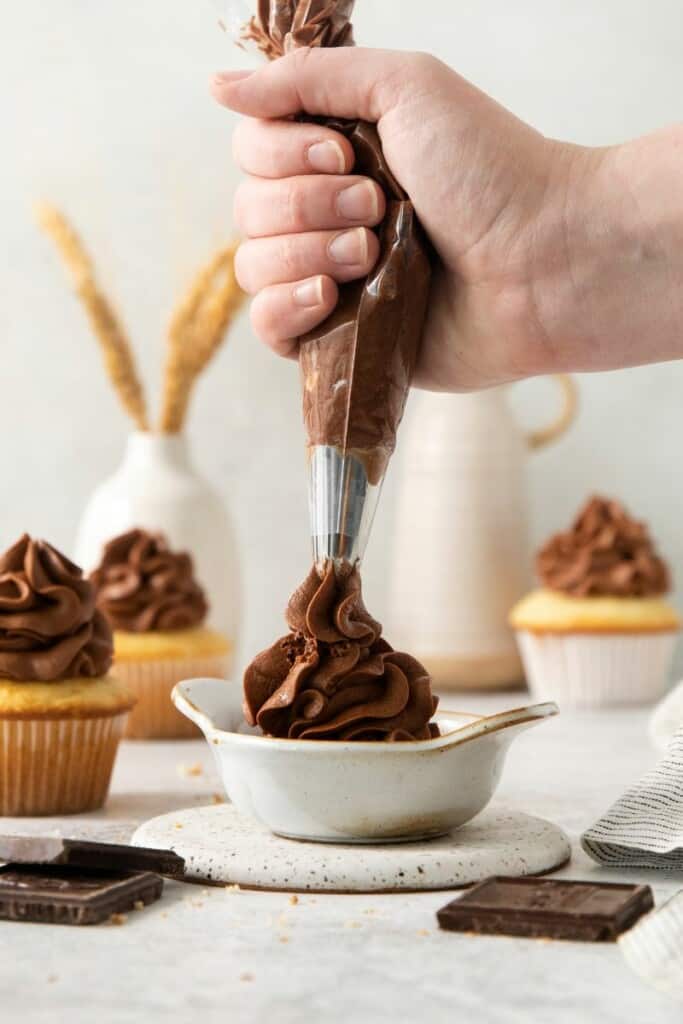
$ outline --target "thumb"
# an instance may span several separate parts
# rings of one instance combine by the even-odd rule
[[[403,52],[362,48],[341,47],[328,49],[314,48],[300,48],[252,73],[232,72],[215,74],[211,82],[211,92],[219,103],[243,115],[260,118],[281,118],[301,112],[377,122],[398,102],[402,91],[408,84],[415,85],[408,66],[410,61],[419,62],[422,55],[410,55]]]

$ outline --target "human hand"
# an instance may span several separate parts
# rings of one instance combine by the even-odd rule
[[[236,72],[215,76],[211,88],[218,101],[245,116],[233,139],[236,159],[248,176],[235,198],[235,221],[246,238],[237,255],[238,280],[253,295],[252,320],[256,333],[280,355],[296,354],[297,337],[320,323],[335,307],[338,283],[367,275],[377,258],[378,242],[371,228],[382,219],[385,198],[375,183],[352,174],[353,155],[347,139],[322,126],[285,120],[297,112],[363,119],[377,123],[388,165],[411,199],[438,257],[415,383],[437,390],[465,390],[561,369],[599,369],[670,357],[628,342],[627,334],[640,332],[649,310],[634,306],[634,284],[643,282],[642,269],[624,248],[635,220],[615,186],[617,164],[622,178],[644,157],[637,144],[596,151],[545,139],[439,61],[426,55],[356,48],[298,50],[252,73]]]

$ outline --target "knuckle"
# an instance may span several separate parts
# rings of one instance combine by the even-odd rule
[[[414,76],[421,78],[431,78],[435,76],[443,66],[442,62],[432,54],[422,51],[416,51],[408,55],[407,61]]]
[[[306,191],[300,182],[290,181],[284,189],[284,217],[289,229],[295,231],[306,229],[308,225],[308,204]]]
[[[280,239],[279,246],[280,250],[278,256],[278,260],[281,270],[281,278],[284,280],[296,280],[300,275],[299,270],[302,262],[300,248],[296,238],[290,236],[286,236]]]

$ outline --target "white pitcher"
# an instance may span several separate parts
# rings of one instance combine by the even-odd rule
[[[437,689],[496,688],[518,684],[523,678],[522,667],[507,619],[510,608],[530,588],[531,574],[525,465],[528,450],[536,450],[560,436],[572,422],[576,409],[576,392],[571,378],[557,375],[564,403],[556,422],[527,436],[520,430],[506,401],[506,387],[460,395],[421,392],[413,396],[413,415],[401,438],[402,472],[398,488],[397,517],[386,633],[395,645],[415,655],[431,672]]]
[[[113,475],[98,486],[88,503],[82,517],[78,531],[75,556],[77,563],[89,571],[98,563],[104,543],[133,526],[163,532],[174,549],[190,551],[194,560],[197,579],[205,589],[210,602],[209,623],[237,644],[241,615],[241,590],[239,565],[234,530],[225,502],[214,488],[198,474],[192,463],[186,439],[183,435],[136,432],[129,437],[123,463]]]

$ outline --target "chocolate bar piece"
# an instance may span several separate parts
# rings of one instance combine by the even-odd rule
[[[185,859],[167,850],[48,836],[0,836],[0,861],[15,864],[34,864],[70,865],[79,868],[118,872],[148,871],[173,877],[183,876]]]
[[[459,898],[452,901],[436,912],[441,929],[455,931],[583,941],[613,941],[654,906],[650,886],[561,880],[563,879],[492,877],[476,885]]]
[[[163,878],[149,872],[133,875],[121,872],[87,872],[67,866],[45,866],[13,866],[0,868],[0,920],[76,925],[91,925],[108,919],[114,914],[119,914],[135,908],[140,902],[146,905],[160,898],[163,886]]]

